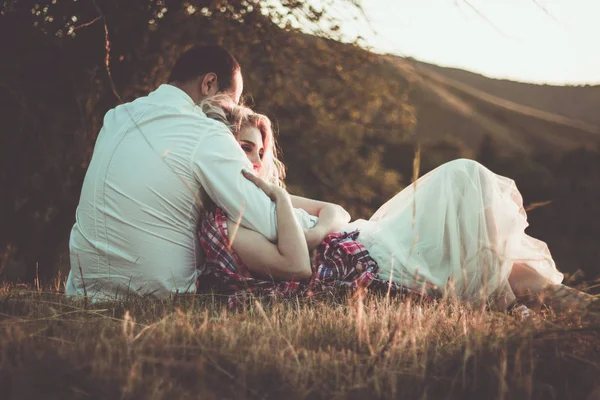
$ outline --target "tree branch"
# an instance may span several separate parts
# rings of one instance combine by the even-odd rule
[[[495,24],[484,14],[476,7],[471,4],[469,0],[462,0],[464,4],[465,4],[470,8],[481,18],[487,22],[491,26],[499,33],[503,36],[508,37],[499,27]]]
[[[92,0],[93,5],[99,14],[99,18],[101,18],[103,22],[105,34],[105,68],[108,75],[109,81],[113,94],[116,96],[120,103],[123,103],[123,101],[117,90],[116,86],[112,77],[110,66],[110,43],[108,27],[106,21],[106,17],[99,6],[96,0]]]
[[[99,20],[102,19],[102,16],[99,16],[94,19],[93,20],[86,23],[80,24],[82,25],[73,26],[73,30],[76,31],[82,28],[88,27],[89,26],[93,24]]]
[[[532,0],[533,3],[539,8],[549,17],[556,22],[560,24],[561,24],[559,20],[550,13],[547,8],[540,4],[538,0]]]

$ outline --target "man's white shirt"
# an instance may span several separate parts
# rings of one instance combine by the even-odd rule
[[[242,168],[252,170],[251,164],[226,126],[207,117],[185,92],[171,85],[162,85],[147,96],[116,107],[106,114],[83,185],[70,238],[70,254],[71,268],[66,287],[66,294],[87,295],[97,299],[122,297],[132,292],[163,297],[175,292],[192,292],[204,257],[195,231],[203,208],[200,192],[204,191],[234,220],[242,213],[242,224],[274,241],[277,235],[275,206],[263,192],[241,175]]]

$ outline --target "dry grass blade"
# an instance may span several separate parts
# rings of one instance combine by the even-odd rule
[[[413,168],[412,183],[414,192],[413,195],[415,199],[413,202],[412,221],[412,228],[414,229],[416,221],[416,209],[417,205],[416,199],[417,183],[419,176],[420,171],[421,153],[421,148],[420,143],[417,143],[415,153],[413,160]]]
[[[99,17],[102,19],[104,28],[105,36],[105,67],[109,80],[110,85],[113,93],[117,98],[122,105],[123,101],[117,90],[116,86],[113,79],[110,64],[110,58],[111,42],[110,42],[108,26],[106,21],[106,17],[102,10],[99,6],[96,0],[92,0],[94,7],[99,14]]]
[[[92,20],[86,23],[83,23],[79,25],[74,26],[73,29],[75,31],[79,30],[79,29],[87,27],[92,25],[96,22],[102,19],[102,15],[100,15],[98,16]]]
[[[238,230],[241,224],[241,223],[245,209],[245,205],[246,205],[245,201],[243,201],[239,216],[234,223],[233,227],[229,233],[229,240],[228,247],[230,250],[235,238]]]
[[[549,205],[553,203],[552,199],[548,201],[536,202],[532,203],[525,207],[525,211],[528,212],[537,208],[543,207]]]
[[[81,264],[79,253],[77,253],[78,267],[84,293],[84,309],[87,309],[88,301],[88,295],[84,277],[84,275]]]
[[[7,243],[5,247],[5,251],[3,252],[2,257],[0,261],[0,276],[1,276],[4,270],[8,260],[11,250],[12,247],[10,243]]]
[[[272,332],[275,332],[275,330],[269,319],[269,318],[266,313],[260,302],[256,301],[255,302],[255,306],[261,316],[262,316]],[[279,333],[279,335],[286,343],[287,344],[290,351],[294,357],[298,366],[300,366],[300,362],[298,356],[294,347],[287,337],[286,338],[283,334]]]
[[[494,23],[482,12],[469,1],[467,0],[462,0],[462,2],[468,6],[471,9],[481,18],[485,21],[491,26],[500,34],[505,37],[509,37]]]
[[[559,20],[552,14],[551,14],[547,8],[538,1],[536,0],[532,0],[533,3],[539,8],[550,18],[557,23],[561,24]]]

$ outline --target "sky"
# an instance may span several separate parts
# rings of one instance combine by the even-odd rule
[[[350,14],[342,15],[345,20],[341,25],[343,31],[349,35],[359,33],[375,51],[413,57],[419,60],[440,65],[465,69],[491,77],[527,82],[555,84],[600,84],[600,0],[362,0],[363,8],[370,24],[350,18]]]

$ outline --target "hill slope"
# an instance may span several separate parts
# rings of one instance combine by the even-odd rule
[[[425,142],[451,136],[460,139],[470,148],[477,148],[485,136],[491,136],[503,151],[528,153],[534,150],[565,150],[583,146],[596,147],[600,142],[600,118],[592,110],[600,108],[600,87],[573,87],[543,86],[495,80],[465,71],[443,68],[408,59],[388,56],[388,60],[401,70],[412,85],[410,100],[417,112],[416,136]],[[578,91],[588,94],[585,109],[578,108],[572,96],[577,96]],[[593,96],[597,91],[599,99],[593,103]],[[562,115],[557,113],[557,109],[565,110]]]
[[[429,64],[416,61],[419,66],[436,72],[448,78],[456,80],[493,95],[525,105],[571,118],[581,120],[600,127],[600,85],[558,86],[526,83],[500,79],[494,79],[469,71]]]

